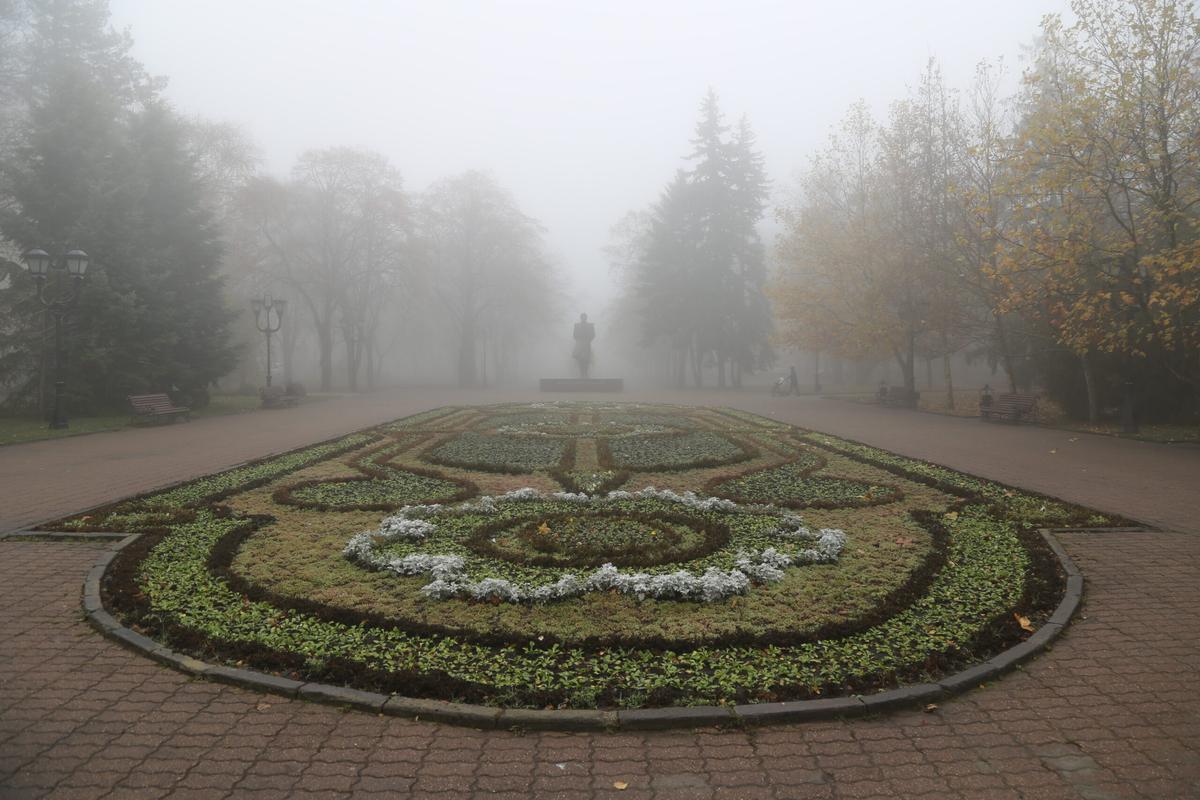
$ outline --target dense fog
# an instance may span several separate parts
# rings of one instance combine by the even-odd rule
[[[983,386],[1047,390],[1074,413],[1094,417],[1133,398],[1160,416],[1194,412],[1200,369],[1192,254],[1196,225],[1196,26],[1190,2],[1017,0],[998,7],[937,0],[908,3],[424,3],[279,1],[0,0],[0,237],[5,255],[0,391],[10,407],[44,405],[49,325],[30,295],[24,251],[85,248],[93,265],[72,324],[77,400],[99,408],[132,391],[166,388],[200,398],[212,390],[255,392],[268,366],[261,324],[277,325],[269,368],[279,382],[327,391],[361,391],[387,385],[534,386],[537,378],[577,375],[572,327],[584,311],[595,325],[591,374],[649,386],[764,387],[796,368],[795,391],[873,392],[880,383],[946,395]]]

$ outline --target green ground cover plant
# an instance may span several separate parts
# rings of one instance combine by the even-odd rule
[[[558,466],[567,454],[569,443],[561,438],[547,438],[502,434],[488,435],[466,431],[430,448],[426,454],[426,460],[432,464],[487,471],[526,473]]]
[[[1013,614],[1040,625],[1055,604],[1062,581],[1033,528],[1058,521],[1112,523],[1104,515],[830,436],[797,430],[749,415],[702,408],[575,404],[448,409],[297,451],[58,523],[53,529],[131,530],[146,534],[117,558],[104,587],[109,604],[130,624],[200,657],[383,691],[516,707],[632,707],[783,700],[868,691],[929,677],[983,659],[1027,635]],[[617,419],[658,432],[616,436],[581,434]],[[519,419],[539,434],[495,435],[500,418]],[[462,461],[434,468],[429,456],[450,444]],[[584,493],[570,475],[622,485]],[[513,439],[553,446],[526,450]],[[370,509],[402,502],[391,514]],[[625,457],[620,471],[604,462]]]
[[[708,431],[699,431],[673,435],[652,435],[618,438],[601,442],[602,462],[618,469],[646,471],[650,472],[724,465],[752,458],[756,451],[720,433]]]
[[[895,502],[900,496],[899,490],[888,484],[868,483],[851,479],[826,475],[814,476],[807,465],[817,460],[813,458],[793,462],[777,467],[745,474],[735,478],[710,484],[709,489],[715,495],[745,502],[774,503],[795,508],[845,508]]]

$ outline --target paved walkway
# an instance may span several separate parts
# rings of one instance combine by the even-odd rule
[[[1200,798],[1200,540],[1195,516],[1200,450],[1159,446],[1021,427],[1013,428],[832,402],[746,395],[735,399],[740,407],[1145,519],[1177,532],[1064,535],[1062,540],[1088,578],[1084,609],[1054,649],[1018,672],[927,712],[910,711],[875,719],[740,731],[707,730],[637,735],[486,733],[448,726],[365,715],[186,678],[102,639],[82,622],[78,604],[81,578],[97,553],[96,545],[0,541],[0,797],[390,797],[841,798],[896,797],[1059,798]],[[199,421],[188,425],[0,448],[1,530],[15,527],[446,402],[504,400],[413,390],[334,401],[284,412]],[[730,397],[706,394],[656,397],[730,403]]]
[[[1005,424],[836,400],[725,394],[716,396],[737,407],[804,427],[827,432],[1006,483],[1136,519],[1164,529],[1200,533],[1200,445],[1154,443],[1026,425]]]
[[[1166,529],[1200,532],[1200,446],[1149,443],[1028,426],[999,424],[819,398],[777,398],[763,392],[663,392],[626,394],[621,398],[712,405],[731,405],[798,425],[824,431],[1141,520]],[[471,392],[415,387],[314,402],[298,408],[201,419],[191,422],[0,447],[0,483],[5,497],[0,506],[0,532],[15,530],[104,503],[441,405],[547,399],[535,392]]]

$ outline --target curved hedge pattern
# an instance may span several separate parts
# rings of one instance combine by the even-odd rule
[[[127,530],[146,534],[117,557],[105,588],[108,601],[128,622],[208,660],[226,659],[295,676],[411,695],[519,707],[624,708],[801,699],[892,686],[984,659],[1025,635],[1013,614],[1040,622],[1062,588],[1052,561],[1028,533],[1038,524],[1113,524],[1105,515],[822,434],[796,432],[740,412],[650,406],[557,404],[551,408],[446,409],[279,456],[50,525],[59,530]],[[628,472],[614,471],[603,446],[639,437],[523,436],[560,445],[520,464],[527,479],[548,488],[569,474],[638,488],[643,470],[679,489],[708,486],[747,498],[809,504],[805,524],[844,526],[850,535],[842,561],[785,571],[784,581],[747,584],[747,593],[717,600],[708,611],[680,601],[602,594],[527,608],[528,634],[520,637],[500,598],[420,600],[424,579],[363,572],[364,579],[405,615],[289,595],[240,573],[239,560],[266,532],[295,548],[314,547],[312,534],[288,539],[290,525],[336,524],[344,513],[297,507],[309,490],[416,477],[414,495],[430,488],[491,495],[510,490],[515,479],[494,467],[515,465],[507,448],[481,471],[464,461],[446,473],[420,473],[417,462],[429,456],[428,440],[478,442],[486,421],[512,409],[536,428],[539,413],[579,416],[602,429],[606,416],[688,431],[681,434],[645,434],[645,438],[688,437],[687,462],[646,456],[626,460]],[[468,553],[486,552],[508,577],[536,580],[610,556],[646,573],[669,573],[684,555],[712,567],[735,564],[755,524],[720,535],[721,517],[692,509],[675,516],[629,493],[615,495],[617,513],[592,529],[572,515],[579,507],[541,497],[508,517],[436,512],[430,518],[457,520],[445,531]],[[840,501],[818,509],[806,491],[818,486],[843,488],[846,501],[859,486],[895,489],[885,504],[858,507]],[[318,478],[284,484],[288,474],[348,455],[363,479]],[[536,531],[557,525],[580,541],[578,561],[542,550]],[[797,595],[826,605],[803,625],[793,625],[779,613]],[[744,471],[730,473],[720,441],[733,443]],[[371,542],[398,559],[421,544]],[[670,529],[666,545],[645,546],[656,524]],[[371,503],[318,502],[332,508],[370,508]],[[622,514],[642,527],[615,529]],[[696,621],[684,630],[669,624],[676,618]],[[305,558],[341,557],[315,550]],[[643,636],[638,620],[653,624]],[[634,446],[630,453],[661,451]]]

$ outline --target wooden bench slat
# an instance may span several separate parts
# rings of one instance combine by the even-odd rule
[[[187,417],[190,413],[190,408],[186,407],[176,406],[167,394],[163,393],[135,395],[126,396],[136,418],[174,418],[180,416]]]
[[[1014,393],[1002,393],[995,398],[990,406],[980,406],[980,418],[988,419],[997,418],[1017,421],[1023,416],[1032,412],[1036,405],[1037,395]]]
[[[260,397],[263,408],[286,408],[293,407],[299,404],[300,400],[300,395],[289,393],[286,388],[281,386],[270,386],[260,388]]]

